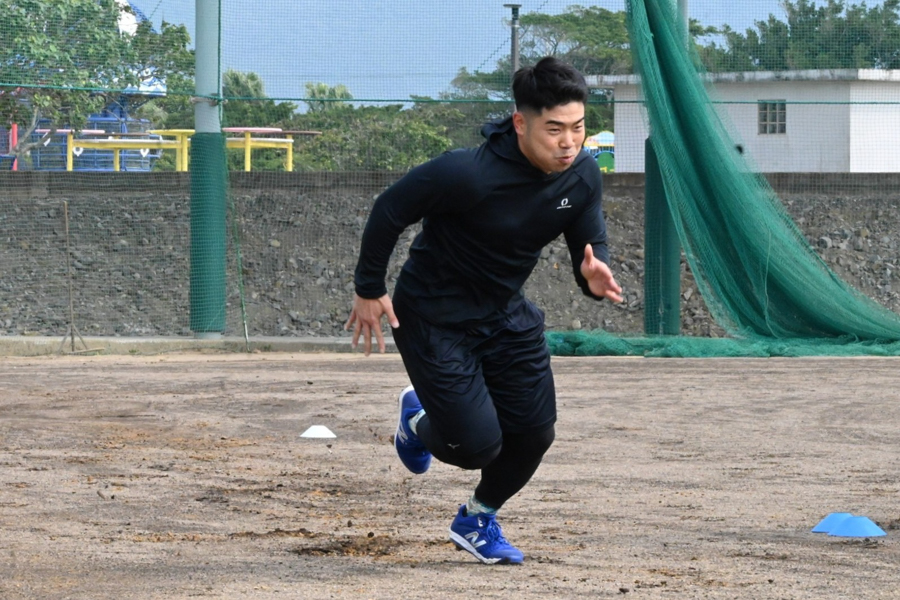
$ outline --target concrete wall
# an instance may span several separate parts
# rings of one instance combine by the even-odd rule
[[[645,169],[644,156],[644,144],[649,134],[647,123],[647,117],[639,96],[639,87],[635,85],[620,85],[615,88],[614,121],[614,128],[616,137],[615,154],[615,168],[617,173],[643,173]]]
[[[895,82],[840,80],[820,81],[773,80],[720,82],[711,89],[711,96],[721,103],[718,108],[727,129],[735,141],[743,145],[746,156],[758,171],[768,173],[880,173],[900,172],[900,112],[896,103],[900,103],[900,86]],[[644,170],[644,141],[648,135],[645,112],[641,104],[638,85],[628,83],[615,86],[616,172],[641,174]],[[787,102],[787,134],[758,134],[758,102],[762,100],[782,100]]]
[[[850,100],[856,104],[850,105],[850,130],[849,145],[851,157],[848,172],[900,172],[900,111],[897,104],[881,104],[885,103],[900,103],[900,85],[883,82],[854,82],[851,87]]]
[[[736,103],[724,105],[726,119],[730,120],[738,136],[738,142],[743,143],[746,155],[761,172],[831,172],[838,173],[850,171],[850,123],[849,114],[850,84],[846,82],[815,82],[773,81],[764,82],[721,84],[716,87],[716,96],[722,101]],[[786,134],[758,134],[758,101],[782,100],[786,102]]]

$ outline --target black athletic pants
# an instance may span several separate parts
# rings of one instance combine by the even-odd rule
[[[497,510],[530,480],[553,441],[556,416],[555,391],[549,353],[543,333],[543,313],[527,300],[513,313],[497,320],[464,329],[438,326],[423,319],[409,308],[401,295],[395,295],[394,307],[400,326],[392,332],[408,374],[426,413],[417,426],[418,434],[437,460],[467,469],[482,469],[482,478],[475,491],[476,499]]]

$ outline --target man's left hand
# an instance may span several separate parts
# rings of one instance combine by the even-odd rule
[[[615,302],[622,302],[623,298],[621,295],[622,289],[615,280],[608,265],[596,258],[593,253],[593,247],[588,243],[585,248],[584,259],[580,267],[581,273],[587,281],[591,292],[597,296],[604,297]]]

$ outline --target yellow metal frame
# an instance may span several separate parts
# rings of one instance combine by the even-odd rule
[[[66,170],[73,171],[74,165],[74,151],[75,147],[87,149],[113,150],[113,167],[116,172],[120,171],[121,163],[119,150],[150,149],[174,149],[176,153],[176,170],[186,170],[186,159],[187,151],[186,142],[177,140],[155,139],[148,138],[142,139],[96,138],[81,138],[75,139],[73,132],[67,132],[67,141]],[[185,169],[177,168],[184,163]]]
[[[165,130],[150,130],[149,133],[166,137],[174,137],[173,141],[177,143],[180,148],[180,152],[176,151],[176,171],[188,171],[190,136],[194,134],[194,129],[167,129]]]
[[[120,171],[120,150],[149,149],[174,149],[176,153],[176,171],[188,171],[190,136],[194,134],[193,129],[167,129],[165,130],[150,130],[148,134],[159,135],[162,139],[143,138],[139,139],[123,139],[114,137],[102,138],[75,138],[74,132],[67,132],[67,149],[66,166],[68,172],[74,169],[74,147],[83,148],[109,150],[113,151],[113,166],[115,171]],[[293,172],[293,152],[294,134],[319,135],[321,132],[282,132],[273,128],[271,133],[284,135],[286,137],[253,137],[258,131],[243,131],[241,137],[226,137],[226,148],[242,149],[244,154],[244,170],[248,172],[252,170],[252,150],[259,148],[285,149],[286,153],[284,161],[285,171]]]
[[[284,162],[285,170],[289,172],[293,171],[293,140],[290,136],[286,138],[278,138],[252,137],[252,132],[243,132],[242,137],[232,137],[226,138],[226,147],[234,149],[243,149],[244,153],[244,170],[247,172],[251,171],[252,161],[252,150],[256,148],[267,148],[286,149],[286,154]]]

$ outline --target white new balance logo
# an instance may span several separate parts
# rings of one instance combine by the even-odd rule
[[[557,210],[566,209],[571,208],[571,205],[569,205],[569,198],[565,198],[560,201],[560,205],[557,208]]]
[[[478,548],[488,543],[484,540],[479,540],[479,532],[474,531],[464,536],[471,544],[474,548]],[[479,522],[480,525],[480,519]]]

